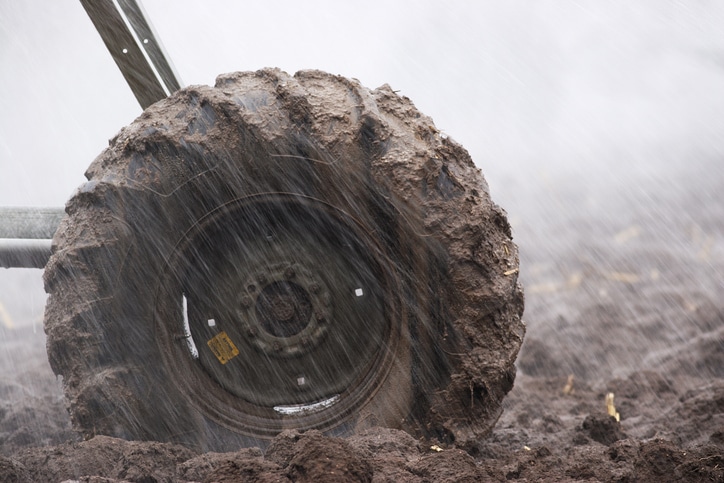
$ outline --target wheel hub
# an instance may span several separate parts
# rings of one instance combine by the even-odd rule
[[[211,417],[242,430],[250,425],[265,433],[293,416],[297,428],[336,424],[371,397],[390,369],[399,334],[399,308],[389,290],[397,283],[389,267],[380,261],[381,253],[354,221],[327,205],[303,197],[285,196],[262,196],[234,202],[207,215],[186,236],[186,240],[178,249],[172,266],[182,294],[168,296],[183,298],[184,338],[170,348],[173,358],[167,362],[174,369],[179,386]],[[250,416],[261,417],[264,423],[254,423]]]
[[[323,337],[327,328],[327,320],[331,314],[331,295],[323,281],[306,268],[288,262],[276,265],[258,273],[244,284],[246,288],[237,316],[240,323],[249,339],[258,349],[271,356],[289,356],[300,355],[312,349]]]
[[[306,326],[310,314],[308,298],[303,294],[296,294],[298,286],[286,284],[280,286],[275,284],[264,289],[257,302],[256,306],[257,316],[262,319],[262,326],[273,335],[279,337],[285,337],[296,334]],[[290,295],[284,292],[293,292]]]

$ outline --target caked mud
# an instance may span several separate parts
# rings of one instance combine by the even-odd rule
[[[520,375],[504,404],[504,413],[490,437],[480,440],[473,451],[464,451],[433,440],[418,439],[400,430],[373,428],[345,438],[329,437],[315,431],[303,433],[288,431],[276,437],[266,449],[248,448],[225,453],[201,452],[170,443],[134,442],[99,435],[84,442],[72,431],[60,390],[47,366],[38,365],[26,371],[26,376],[48,385],[33,397],[16,395],[8,382],[3,382],[0,471],[2,481],[32,482],[37,481],[139,482],[368,481],[436,482],[441,481],[669,481],[723,481],[724,468],[724,383],[722,378],[703,378],[693,375],[673,375],[652,370],[632,373],[629,377],[593,384],[579,378]],[[37,359],[42,356],[42,344],[30,334],[22,334],[24,356]],[[613,391],[620,423],[606,413],[605,393]],[[679,355],[686,361],[699,358],[686,350]],[[719,356],[715,353],[702,353],[703,359]],[[722,344],[711,333],[711,343]]]
[[[376,426],[392,427],[466,447],[488,433],[501,413],[501,402],[516,378],[514,363],[524,336],[522,291],[518,281],[518,255],[504,211],[492,202],[485,180],[464,148],[438,131],[431,120],[387,86],[371,91],[353,80],[316,71],[304,71],[292,76],[275,69],[220,75],[214,87],[190,86],[155,104],[115,137],[86,173],[88,180],[69,201],[43,277],[49,296],[45,320],[50,366],[62,378],[74,426],[88,438],[97,435],[180,443],[201,450],[225,451],[241,446],[257,446],[285,429],[317,430],[338,436]]]

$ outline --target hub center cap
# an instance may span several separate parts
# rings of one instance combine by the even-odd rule
[[[280,262],[270,266],[259,267],[253,276],[245,282],[246,292],[242,295],[238,319],[245,329],[248,338],[255,346],[270,355],[279,356],[299,355],[310,350],[322,340],[327,328],[327,322],[331,313],[330,293],[323,281],[311,271],[298,264],[289,262]]]
[[[265,287],[259,295],[256,302],[256,314],[263,329],[275,337],[289,337],[300,333],[309,323],[312,313],[312,304],[305,290],[297,284],[291,282],[281,281],[272,283]]]

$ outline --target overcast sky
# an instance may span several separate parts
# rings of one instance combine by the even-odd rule
[[[504,190],[509,180],[531,170],[574,172],[617,169],[615,159],[639,162],[643,171],[657,165],[651,153],[687,153],[692,147],[705,152],[724,153],[724,1],[621,0],[479,1],[211,1],[145,0],[142,4],[185,84],[212,84],[217,73],[277,66],[291,73],[303,68],[316,68],[356,78],[370,88],[386,83],[411,98],[422,111],[433,117],[438,127],[467,147],[488,178],[494,195]],[[0,13],[0,205],[61,206],[83,180],[83,172],[112,136],[141,112],[78,0],[1,0]]]

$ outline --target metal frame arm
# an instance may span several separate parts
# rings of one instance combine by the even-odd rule
[[[139,103],[143,109],[175,92],[182,87],[176,74],[142,9],[137,0],[79,0],[90,18]],[[64,215],[63,208],[0,208],[0,268],[43,268],[51,255],[51,240]]]
[[[64,210],[60,208],[10,208],[0,207],[0,267],[7,268],[43,268],[51,255],[51,240],[64,214]]]
[[[143,110],[181,88],[181,84],[160,43],[157,39],[150,24],[146,18],[142,8],[136,0],[79,0],[90,18]]]

